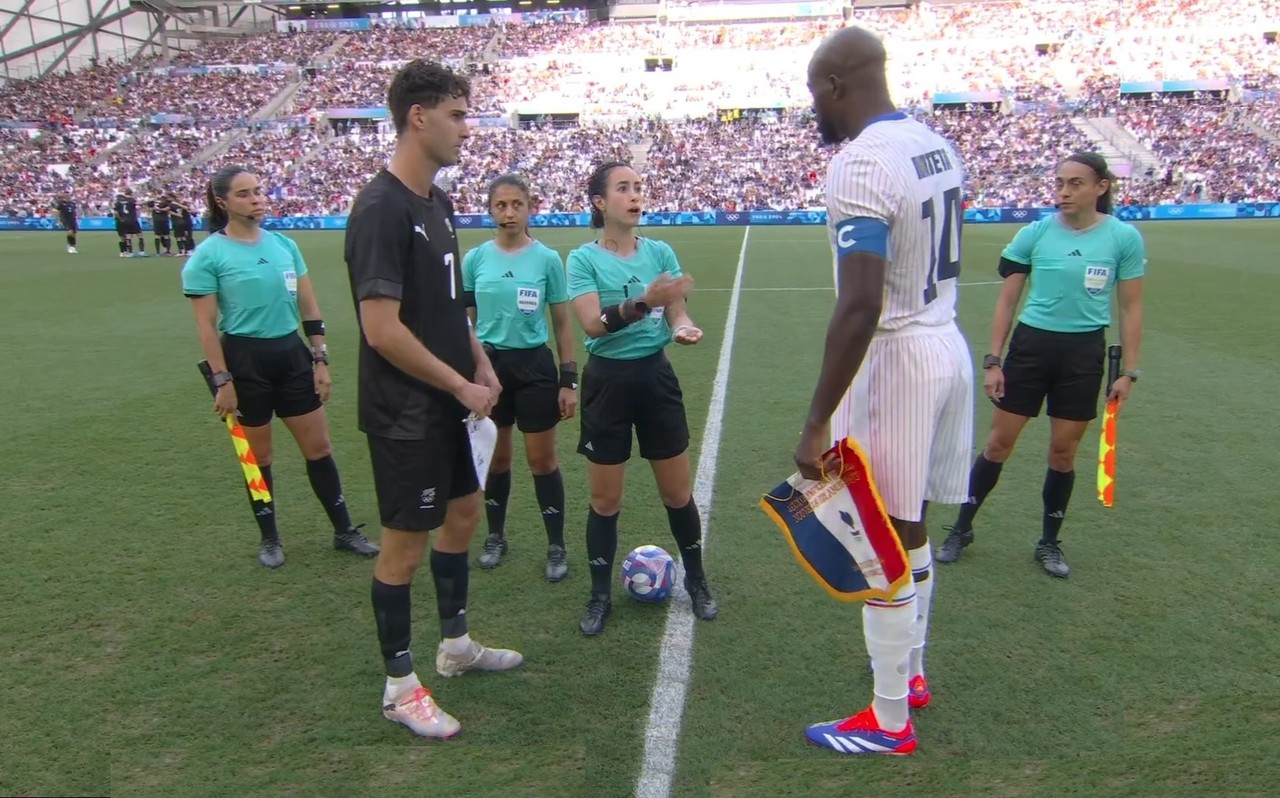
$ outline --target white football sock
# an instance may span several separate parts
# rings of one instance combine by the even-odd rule
[[[421,686],[420,682],[415,672],[402,677],[397,677],[387,676],[386,685],[384,691],[384,704],[393,703],[397,697],[406,692],[417,688]]]
[[[455,656],[461,656],[466,654],[471,650],[472,642],[469,633],[465,633],[461,636],[456,638],[444,638],[442,641],[444,650],[449,654]]]
[[[869,601],[863,606],[863,628],[867,651],[871,658],[874,680],[874,697],[872,706],[883,728],[889,731],[899,731],[906,727],[909,717],[908,698],[908,666],[916,622],[916,597],[914,585],[910,582],[897,592],[889,602]]]
[[[923,660],[927,637],[930,610],[935,584],[935,572],[929,543],[927,539],[923,546],[908,552],[915,585],[917,601],[917,623],[910,658],[908,679],[924,675]]]

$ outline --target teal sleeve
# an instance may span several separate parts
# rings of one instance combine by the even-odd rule
[[[1125,237],[1121,244],[1117,278],[1121,281],[1140,278],[1144,276],[1146,262],[1145,243],[1139,231],[1130,225],[1126,225]]]
[[[565,266],[558,253],[551,249],[546,255],[547,283],[547,304],[558,304],[568,301],[569,297]]]
[[[182,269],[181,276],[184,295],[191,297],[214,294],[218,293],[218,278],[215,264],[208,247],[197,247],[193,254],[189,257]]]
[[[674,279],[683,276],[682,269],[672,247],[664,241],[662,245],[663,254],[662,259],[663,263],[662,270],[668,274]]]
[[[290,251],[295,267],[295,273],[296,277],[300,278],[304,276],[309,272],[304,258],[300,250],[295,241],[288,237],[281,235],[281,237]]]
[[[479,260],[478,249],[470,249],[463,258],[462,271],[463,290],[469,292],[475,292],[476,274],[478,267],[477,261]]]
[[[591,293],[598,293],[599,289],[594,270],[589,258],[580,250],[574,250],[569,254],[567,269],[568,276],[567,283],[569,300],[575,299],[583,295]]]
[[[1025,265],[1031,265],[1034,246],[1037,237],[1038,227],[1044,222],[1035,222],[1020,229],[1002,253],[1001,257],[1008,260]]]

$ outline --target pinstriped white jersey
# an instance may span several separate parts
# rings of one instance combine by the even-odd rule
[[[963,166],[953,147],[946,140],[922,124],[901,114],[873,122],[855,139],[844,144],[831,161],[826,184],[829,235],[833,251],[840,249],[837,228],[845,220],[861,217],[883,221],[889,228],[885,293],[878,332],[890,332],[910,326],[943,327],[955,321],[963,206]]]

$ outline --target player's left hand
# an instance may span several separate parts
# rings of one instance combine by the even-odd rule
[[[496,404],[500,395],[502,388],[495,371],[490,367],[483,367],[477,371],[476,379],[476,383],[489,388],[492,398],[492,402]]]
[[[561,388],[559,391],[558,401],[561,415],[561,420],[568,420],[573,417],[577,406],[578,400],[576,392],[570,388]]]
[[[806,479],[818,481],[823,479],[825,475],[838,470],[838,465],[825,458],[826,453],[832,449],[829,424],[814,425],[806,424],[801,434],[800,440],[794,455],[794,460],[800,475]]]
[[[700,329],[690,324],[684,324],[676,327],[673,333],[673,339],[677,344],[686,345],[692,345],[697,343],[702,339],[703,333]]]
[[[1122,404],[1127,400],[1133,383],[1130,377],[1124,376],[1120,376],[1113,382],[1107,397],[1108,402],[1115,400]]]
[[[319,397],[322,403],[327,403],[331,397],[332,389],[332,383],[329,371],[328,366],[322,363],[316,363],[314,370],[314,380],[315,390]]]

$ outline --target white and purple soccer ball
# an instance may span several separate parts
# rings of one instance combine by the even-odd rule
[[[674,585],[676,566],[674,559],[666,550],[654,545],[645,545],[637,548],[628,554],[621,567],[621,580],[626,592],[633,598],[644,603],[662,603],[670,597]]]

